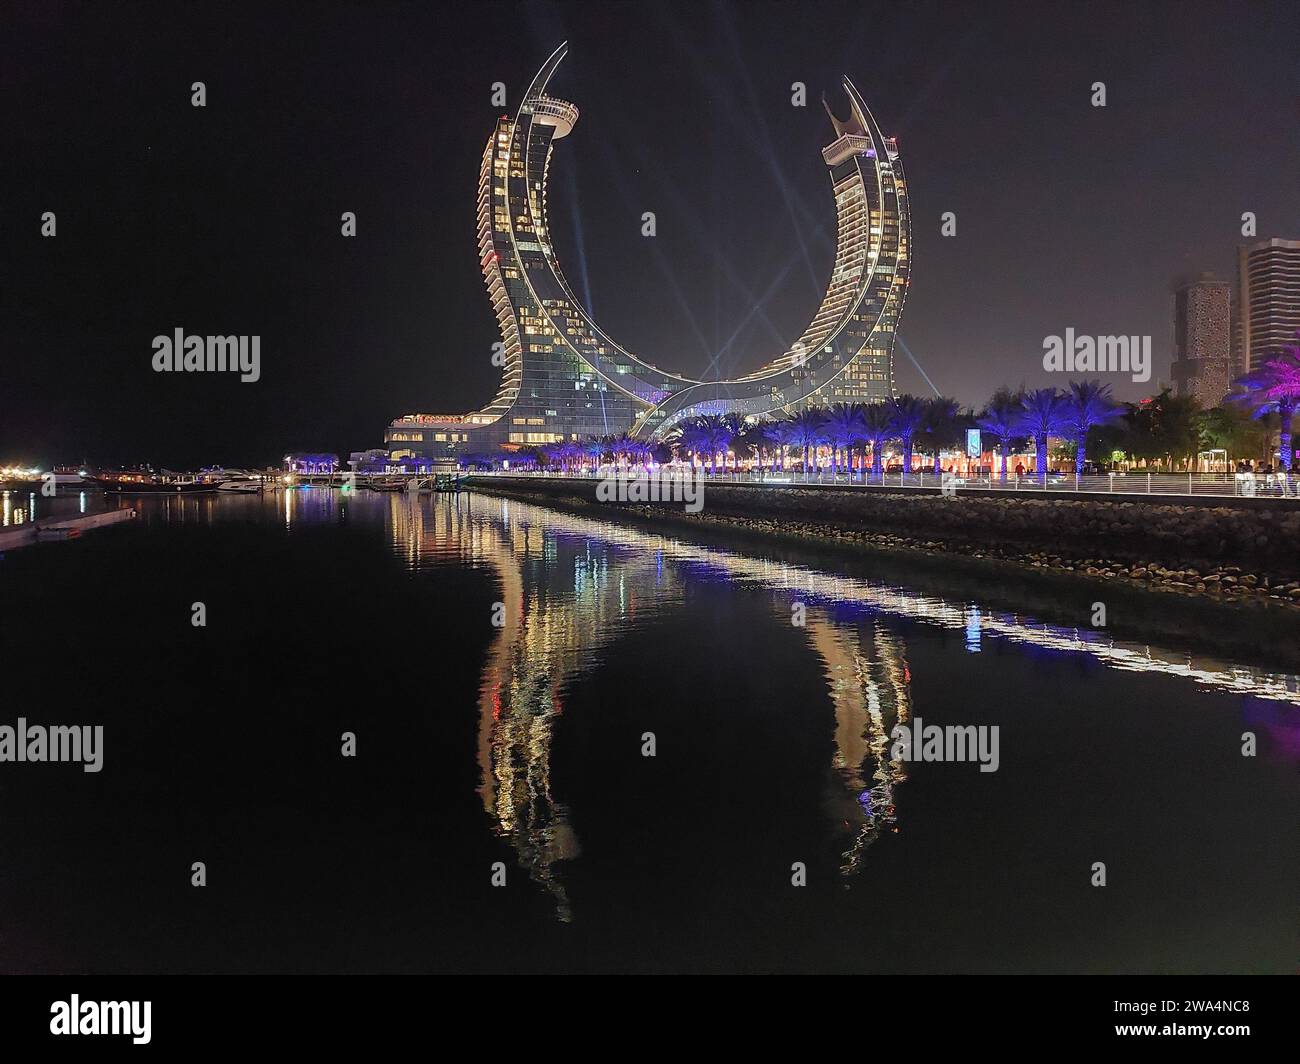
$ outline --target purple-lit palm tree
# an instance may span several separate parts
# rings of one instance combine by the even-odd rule
[[[734,472],[739,472],[739,463],[743,453],[747,454],[745,435],[747,424],[743,415],[735,413],[722,414],[722,421],[726,430],[725,442],[723,447],[724,453],[724,473],[726,462],[725,452],[730,449],[734,454],[733,464]]]
[[[1049,436],[1058,435],[1064,427],[1066,416],[1065,399],[1055,388],[1041,388],[1026,393],[1022,399],[1022,412],[1019,430],[1032,439],[1036,448],[1036,465],[1045,486],[1047,478],[1047,449]]]
[[[635,448],[635,442],[629,434],[625,432],[613,437],[606,449],[612,452],[616,463],[621,466],[625,464],[630,465]]]
[[[717,454],[721,450],[724,454],[731,437],[731,429],[722,415],[710,414],[700,416],[697,420],[701,433],[710,453],[710,475],[716,475],[716,464]]]
[[[701,449],[708,445],[703,432],[696,418],[687,418],[678,423],[671,432],[670,439],[676,446],[681,457],[682,452],[690,455],[690,464],[694,467],[694,461]]]
[[[1093,380],[1070,382],[1069,391],[1063,396],[1064,410],[1064,421],[1062,428],[1072,433],[1076,444],[1075,467],[1076,476],[1082,473],[1086,455],[1086,440],[1091,427],[1109,424],[1120,416],[1122,409],[1112,398],[1110,386]]]
[[[1023,392],[1012,392],[1009,388],[1003,387],[998,389],[990,399],[978,419],[979,426],[998,440],[1001,461],[1000,479],[1005,481],[1007,474],[1008,453],[1012,439],[1019,434],[1024,411],[1023,404]]]
[[[797,446],[799,442],[797,427],[792,419],[784,419],[774,423],[772,431],[774,439],[777,445],[777,456],[778,468],[783,472],[787,448]]]
[[[1279,445],[1281,465],[1288,474],[1292,467],[1292,421],[1300,404],[1300,345],[1290,345],[1280,352],[1266,357],[1256,369],[1233,382],[1237,393],[1229,398],[1232,403],[1249,411],[1254,418],[1261,419],[1272,413],[1278,413],[1281,423]]]
[[[893,427],[894,436],[901,441],[903,448],[903,461],[904,473],[910,475],[911,471],[914,436],[924,428],[926,413],[926,405],[925,400],[907,393],[891,399]]]
[[[863,414],[863,437],[872,447],[872,476],[879,482],[883,477],[883,449],[886,442],[896,438],[892,405],[886,402],[868,405]]]
[[[648,442],[636,438],[628,437],[627,452],[631,461],[639,468],[644,469],[648,461],[652,456],[652,447]]]
[[[841,450],[850,453],[853,445],[861,440],[863,430],[861,405],[840,402],[833,405],[827,413],[825,428],[826,437],[831,446],[832,466],[832,476],[838,475],[838,456]],[[851,461],[846,454],[846,465],[851,468]]]
[[[562,445],[557,443],[550,443],[542,446],[538,449],[548,468],[554,465],[558,465],[561,460],[561,451]]]

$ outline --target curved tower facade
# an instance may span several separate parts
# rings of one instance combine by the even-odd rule
[[[514,115],[500,117],[484,151],[478,189],[477,217],[480,265],[501,333],[496,359],[504,374],[496,397],[480,410],[462,415],[410,414],[392,421],[384,439],[394,459],[415,455],[444,458],[627,432],[647,439],[664,435],[684,418],[705,413],[738,413],[749,417],[776,416],[810,405],[883,401],[893,394],[893,341],[908,285],[910,236],[906,185],[895,142],[883,135],[851,81],[843,79],[851,113],[843,120],[829,113],[836,137],[821,153],[829,171],[837,218],[836,256],[826,294],[807,328],[792,344],[753,373],[728,381],[700,381],[662,370],[614,342],[589,315],[566,280],[551,243],[547,204],[547,181],[553,146],[574,130],[579,109],[546,93],[547,84],[567,51],[563,45],[543,64]]]

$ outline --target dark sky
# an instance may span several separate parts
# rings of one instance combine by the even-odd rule
[[[301,5],[65,4],[50,0],[8,0],[0,17],[0,370],[0,462],[274,463],[288,449],[347,451],[380,445],[386,421],[408,411],[465,412],[494,394],[491,346],[497,335],[476,262],[475,192],[482,149],[495,119],[491,83],[506,83],[511,112],[538,65],[565,38],[571,50],[551,90],[577,103],[583,117],[551,162],[553,236],[573,285],[614,339],[659,365],[692,374],[749,371],[794,339],[815,309],[831,266],[835,218],[820,148],[832,138],[817,97],[848,73],[887,132],[897,135],[912,194],[915,270],[900,335],[939,389],[976,405],[999,383],[1051,383],[1041,370],[1043,336],[1064,332],[1153,335],[1156,377],[1168,377],[1172,278],[1183,271],[1233,271],[1242,211],[1257,213],[1260,236],[1300,237],[1300,4],[606,3]],[[151,371],[152,338],[181,326],[192,332],[262,336],[261,382]],[[900,347],[900,386],[927,390]],[[342,238],[339,215],[355,210],[360,235]],[[809,107],[790,106],[791,82],[808,84]],[[57,212],[58,236],[40,237],[40,214]],[[207,108],[190,106],[191,82],[207,83]],[[942,212],[957,212],[957,237],[939,236]],[[655,211],[659,235],[642,238],[639,218]],[[1107,107],[1090,106],[1092,82],[1106,83]],[[1121,398],[1152,390],[1115,379]]]

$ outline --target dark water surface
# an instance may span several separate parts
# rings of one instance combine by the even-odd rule
[[[0,763],[0,968],[6,971],[833,970],[884,971],[1293,971],[1300,885],[1300,685],[1294,676],[1049,625],[955,593],[917,592],[880,558],[862,568],[709,537],[707,544],[485,496],[419,498],[305,489],[254,497],[141,500],[134,525],[11,552],[0,563],[1,722],[103,724],[104,771],[90,775],[74,765]],[[891,757],[890,729],[920,716],[927,724],[998,725],[1001,765],[910,763]],[[191,887],[192,862],[206,862],[208,886]],[[340,756],[342,732],[357,734],[357,757]],[[1246,731],[1258,735],[1258,757],[1240,755]],[[191,626],[193,602],[206,604],[207,627]],[[1093,862],[1106,863],[1107,886],[1091,886]],[[808,886],[791,886],[793,863],[804,862]],[[507,886],[491,886],[493,862],[505,864]],[[658,756],[641,756],[645,732],[654,733]],[[806,603],[806,625],[791,623],[796,602]]]

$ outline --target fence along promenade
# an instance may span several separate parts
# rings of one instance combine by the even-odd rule
[[[1135,472],[1096,475],[1050,472],[1046,476],[1009,474],[1004,480],[994,473],[969,476],[928,472],[886,473],[877,479],[868,471],[841,472],[834,476],[828,471],[782,471],[721,472],[711,475],[703,468],[704,482],[772,487],[829,487],[875,489],[908,489],[955,492],[972,489],[1041,495],[1055,493],[1145,496],[1177,498],[1198,497],[1291,499],[1300,504],[1300,475],[1281,473],[1169,473]],[[688,475],[690,466],[659,466],[647,473],[637,467],[607,465],[593,469],[560,471],[511,469],[490,473],[473,472],[474,476],[538,477],[548,479],[599,480],[614,477]]]

